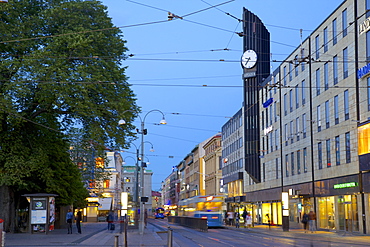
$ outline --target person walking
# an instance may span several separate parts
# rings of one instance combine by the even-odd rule
[[[305,212],[302,217],[301,221],[303,224],[305,234],[306,233],[308,232],[308,225],[309,219],[309,215]]]
[[[107,217],[108,226],[108,230],[113,230],[114,226],[113,227],[114,216],[112,211],[110,211]]]
[[[227,213],[228,217],[228,221],[230,226],[233,226],[234,224],[234,212],[230,211]]]
[[[81,234],[81,228],[82,214],[80,210],[79,208],[75,218],[76,220],[76,225],[78,233]]]
[[[68,230],[68,234],[72,234],[72,226],[73,214],[71,209],[69,209],[66,215],[66,221]]]
[[[235,212],[234,216],[235,214],[235,224],[236,228],[240,228],[240,216],[239,212]]]
[[[247,224],[246,223],[247,212],[245,208],[244,209],[244,210],[242,214],[243,221],[244,223],[245,228]]]
[[[312,233],[316,231],[316,216],[315,212],[313,212],[312,208],[308,215],[309,217],[309,228],[311,232]]]

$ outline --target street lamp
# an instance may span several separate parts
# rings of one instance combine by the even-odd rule
[[[131,144],[135,147],[136,157],[136,158],[131,157],[133,156],[128,156],[124,159],[129,158],[131,158],[135,160],[135,172],[134,174],[135,178],[135,182],[134,197],[133,195],[134,200],[135,212],[134,217],[135,225],[136,227],[138,222],[137,220],[139,204],[139,167],[138,163],[141,159],[141,157],[139,155],[139,151],[141,144],[140,144],[138,148],[134,143],[129,143]],[[154,152],[153,144],[151,142],[147,141],[145,141],[144,144],[147,143],[151,145],[150,152]],[[150,165],[149,160],[146,156],[145,158],[149,161],[144,163],[146,165]]]
[[[144,161],[144,135],[147,135],[147,129],[145,129],[145,120],[149,113],[156,112],[158,112],[162,114],[162,119],[159,124],[167,124],[166,119],[165,121],[164,113],[159,110],[155,109],[146,113],[143,118],[139,115],[138,116],[140,120],[141,124],[141,128],[139,134],[141,134],[141,154],[139,155],[141,163],[140,176],[140,184],[141,192],[140,196],[141,198],[140,209],[139,230],[140,234],[143,234],[145,225],[144,218],[144,202],[142,201],[144,197],[144,168],[146,165]],[[125,120],[119,120],[119,125],[126,124]],[[132,110],[128,110],[126,111],[130,111]]]

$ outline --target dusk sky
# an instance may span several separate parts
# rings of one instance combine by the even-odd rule
[[[108,15],[112,18],[114,25],[121,28],[129,50],[126,55],[132,54],[123,64],[127,67],[126,74],[137,98],[137,103],[142,109],[142,118],[153,109],[163,111],[168,125],[157,125],[163,116],[157,112],[150,112],[145,119],[145,127],[149,130],[144,140],[153,143],[155,152],[149,152],[151,146],[145,143],[145,155],[149,161],[148,169],[153,170],[153,190],[159,190],[161,182],[171,173],[172,167],[178,165],[187,154],[198,144],[220,131],[223,124],[242,107],[242,70],[240,61],[243,50],[243,40],[236,33],[242,31],[242,15],[243,7],[257,15],[265,25],[270,33],[271,45],[271,60],[282,61],[301,43],[300,28],[304,39],[341,4],[343,0],[258,0],[217,1],[213,0],[162,0],[158,1],[148,0],[103,0],[102,3],[108,7]],[[132,148],[122,153],[127,165],[134,165],[134,160],[129,157],[135,157],[135,149]],[[181,18],[174,18],[168,22],[168,11]],[[281,62],[272,62],[272,72]],[[133,122],[140,129],[140,120]],[[139,147],[140,140],[133,142]]]

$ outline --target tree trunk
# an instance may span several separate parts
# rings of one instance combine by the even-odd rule
[[[0,219],[4,220],[3,226],[3,230],[7,232],[14,232],[15,226],[15,203],[14,192],[11,187],[2,185],[4,186],[0,186]]]

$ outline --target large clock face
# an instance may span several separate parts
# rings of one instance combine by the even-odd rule
[[[249,69],[253,68],[256,64],[257,60],[257,55],[255,51],[251,50],[248,50],[244,52],[241,58],[241,63],[244,68]]]

